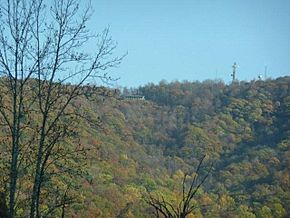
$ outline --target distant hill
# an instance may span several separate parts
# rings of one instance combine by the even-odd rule
[[[82,111],[89,118],[99,118],[94,123],[83,119],[78,126],[80,142],[83,146],[93,148],[86,159],[79,159],[79,164],[85,166],[87,177],[76,177],[74,191],[78,199],[68,210],[69,217],[152,217],[152,210],[146,202],[146,192],[160,193],[169,201],[174,204],[180,199],[182,180],[185,173],[192,175],[201,157],[207,155],[206,164],[214,163],[214,171],[197,194],[195,203],[198,208],[189,217],[290,217],[290,209],[290,76],[264,81],[237,82],[227,85],[220,81],[158,83],[158,85],[149,84],[135,90],[143,100],[125,100],[119,97],[120,91],[104,89],[96,91],[96,95],[90,95],[74,100],[73,109]]]

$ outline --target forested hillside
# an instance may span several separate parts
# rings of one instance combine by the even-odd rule
[[[90,90],[86,96],[76,98],[69,109],[83,115],[72,121],[65,120],[73,130],[72,139],[61,142],[54,158],[61,159],[57,152],[76,150],[83,151],[70,155],[70,159],[62,160],[57,164],[53,163],[43,183],[43,190],[41,194],[41,213],[49,217],[60,217],[65,209],[65,217],[152,217],[153,209],[147,204],[148,194],[162,196],[174,205],[178,203],[182,194],[182,182],[185,174],[190,175],[185,178],[190,181],[202,156],[207,155],[200,174],[205,174],[209,165],[213,163],[213,170],[208,178],[196,194],[194,203],[197,207],[189,217],[290,217],[290,211],[290,97],[290,76],[277,79],[263,81],[237,82],[227,85],[221,81],[187,82],[161,82],[157,85],[149,84],[132,91],[145,96],[145,100],[123,99],[119,90],[83,87]],[[28,214],[26,201],[32,183],[29,170],[30,162],[27,153],[23,153],[23,167],[19,177],[21,188],[17,198],[17,217],[24,217]],[[5,147],[5,130],[1,134],[0,192],[5,194],[8,174],[6,153],[9,149]],[[71,200],[50,212],[51,205],[66,198]],[[31,114],[30,120],[38,119],[36,115]]]

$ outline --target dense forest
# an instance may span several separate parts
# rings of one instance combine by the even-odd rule
[[[0,10],[0,218],[40,217],[105,218],[162,217],[166,218],[237,217],[290,217],[289,167],[290,163],[290,77],[252,81],[239,81],[235,79],[237,64],[233,65],[233,83],[227,84],[220,80],[171,82],[162,81],[158,84],[149,84],[136,88],[115,89],[111,87],[101,87],[92,84],[113,84],[116,80],[113,70],[120,66],[128,53],[116,50],[118,43],[112,39],[109,26],[98,32],[97,21],[89,22],[93,13],[92,1],[64,0],[9,0],[1,1]],[[149,59],[140,55],[140,66]],[[184,71],[178,68],[177,74]],[[140,50],[142,43],[137,43]],[[163,72],[167,70],[160,65]]]
[[[200,174],[206,174],[208,167],[213,163],[213,168],[209,176],[196,194],[192,203],[197,208],[187,217],[290,217],[290,180],[289,176],[290,158],[290,77],[253,81],[236,81],[228,85],[221,81],[208,80],[203,82],[168,82],[162,81],[158,84],[150,84],[130,90],[131,94],[143,95],[146,100],[121,98],[125,91],[87,85],[81,88],[86,90],[86,95],[75,98],[69,110],[81,115],[76,118],[64,119],[65,127],[71,130],[68,138],[59,142],[49,159],[40,196],[40,213],[45,217],[115,217],[152,217],[154,210],[148,203],[148,195],[159,196],[174,205],[178,204],[181,196],[183,178],[186,173],[186,181],[191,181],[201,158],[206,155]],[[17,194],[16,217],[26,217],[29,213],[27,200],[32,188],[32,174],[31,167],[35,153],[28,146],[22,153],[19,169],[19,186]],[[5,196],[7,196],[7,180],[9,173],[7,165],[9,148],[4,144],[8,140],[3,126],[1,132],[0,175],[1,209],[5,208]],[[30,113],[28,119],[37,126],[39,117]],[[24,138],[33,133],[26,130]],[[65,86],[69,89],[73,88],[72,84]]]

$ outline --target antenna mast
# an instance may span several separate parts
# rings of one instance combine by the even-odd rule
[[[236,79],[236,73],[237,65],[235,61],[232,67],[233,69],[232,75],[231,73],[232,78],[232,82],[234,82]]]

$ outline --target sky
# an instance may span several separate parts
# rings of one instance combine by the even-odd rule
[[[202,81],[208,79],[222,79],[226,82],[230,82],[233,62],[237,62],[237,80],[249,80],[256,79],[260,73],[264,76],[265,69],[267,65],[267,77],[275,78],[281,76],[290,75],[290,0],[91,0],[94,11],[88,27],[93,31],[98,31],[110,25],[110,32],[114,40],[118,42],[117,54],[128,53],[120,67],[111,72],[113,77],[121,77],[115,84],[119,86],[136,87],[153,82],[157,83],[162,80],[170,82],[175,80]]]

